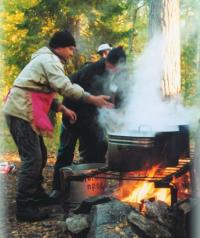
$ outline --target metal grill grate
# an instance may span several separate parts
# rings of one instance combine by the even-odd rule
[[[108,167],[104,167],[100,169],[93,169],[86,172],[71,173],[64,171],[66,170],[61,170],[61,179],[63,186],[62,185],[63,189],[65,187],[67,182],[74,181],[82,181],[87,178],[91,178],[93,177],[103,179],[117,180],[119,181],[124,180],[131,181],[141,181],[154,182],[156,188],[169,188],[171,191],[171,205],[172,205],[177,202],[177,188],[173,181],[174,178],[178,178],[185,174],[189,172],[192,179],[191,170],[192,172],[192,160],[188,158],[186,159],[179,159],[179,162],[177,166],[173,167],[158,168],[155,175],[151,177],[147,175],[147,171],[124,172],[116,172],[110,171]]]

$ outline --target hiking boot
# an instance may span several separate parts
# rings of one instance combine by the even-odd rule
[[[38,206],[48,206],[52,205],[59,204],[59,201],[55,199],[50,197],[44,190],[40,190],[32,197],[33,199],[33,204],[37,205]]]
[[[16,217],[17,221],[24,222],[29,222],[40,221],[46,219],[48,219],[50,217],[48,213],[46,212],[41,211],[36,207],[31,206],[29,207],[17,207],[16,212]]]

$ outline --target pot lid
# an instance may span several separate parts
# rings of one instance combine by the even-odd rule
[[[179,131],[179,126],[177,125],[155,125],[157,126],[153,126],[153,130],[156,132],[172,132]]]
[[[135,131],[125,132],[119,131],[121,132],[113,132],[108,134],[108,136],[112,136],[127,137],[148,137],[146,138],[150,137],[154,137],[156,133],[152,131]]]
[[[138,127],[136,127],[138,128],[133,130],[127,131],[122,131],[122,130],[109,133],[108,134],[109,136],[113,136],[130,137],[155,137],[156,134],[162,132],[174,132],[179,131],[179,126],[177,125],[164,125],[156,126],[142,125]]]

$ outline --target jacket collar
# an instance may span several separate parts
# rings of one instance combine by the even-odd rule
[[[66,61],[63,57],[56,53],[54,49],[49,47],[48,47],[60,60],[62,64],[66,64]]]

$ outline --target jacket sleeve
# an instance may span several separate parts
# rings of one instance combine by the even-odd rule
[[[94,68],[93,64],[89,64],[91,65],[86,66],[77,72],[73,74],[70,78],[71,78],[71,82],[79,85],[83,88],[89,92],[91,88],[91,85],[93,81],[93,78],[95,74]]]
[[[74,100],[79,100],[81,99],[89,93],[85,92],[83,88],[76,84],[72,84],[69,78],[65,75],[64,70],[61,64],[53,62],[45,62],[43,65],[44,71],[48,80],[50,87],[61,95],[65,97],[70,98]]]

